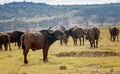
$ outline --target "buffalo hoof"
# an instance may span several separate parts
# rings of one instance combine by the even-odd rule
[[[7,49],[4,50],[7,51]]]
[[[47,60],[43,60],[44,63],[47,63],[49,61]]]
[[[24,64],[27,64],[28,62],[29,61],[24,61]]]
[[[11,47],[10,50],[11,51],[12,51]]]

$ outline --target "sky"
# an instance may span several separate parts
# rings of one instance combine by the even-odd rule
[[[120,3],[120,0],[0,0],[0,4],[2,4],[12,2],[24,2],[22,1],[31,2],[40,3],[44,3],[52,5],[72,5],[76,4],[80,5],[91,4],[102,4],[115,3]]]

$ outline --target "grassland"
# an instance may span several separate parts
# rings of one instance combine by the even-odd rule
[[[78,46],[80,45],[75,46],[74,47],[73,42],[71,38],[70,38],[67,46],[65,45],[61,46],[59,42],[60,41],[57,41],[50,47],[49,52],[48,58],[49,62],[47,63],[43,63],[42,58],[42,50],[38,50],[33,52],[34,51],[29,51],[28,58],[29,64],[25,65],[23,62],[23,58],[22,49],[19,49],[12,44],[12,51],[3,51],[5,50],[0,51],[0,74],[107,74],[111,72],[118,74],[120,74],[120,55],[119,57],[120,51],[120,42],[111,42],[109,36],[108,28],[107,27],[104,27],[100,28],[101,33],[99,43],[99,47],[97,48],[90,48],[89,42],[86,39],[85,41],[85,45],[83,46]],[[101,52],[114,52],[118,54],[117,56],[110,56],[104,57],[106,56],[96,57],[89,57],[89,55],[87,56],[76,56],[78,57],[69,56],[57,57],[56,54],[62,53],[79,52],[86,52],[84,51],[89,52],[96,52],[94,51]],[[67,68],[64,70],[60,70],[60,67],[63,66]]]

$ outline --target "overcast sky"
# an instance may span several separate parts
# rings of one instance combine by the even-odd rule
[[[80,5],[83,4],[100,4],[113,3],[118,3],[119,2],[120,4],[120,0],[25,0],[27,2],[32,2],[39,3],[37,2],[44,3],[54,5],[67,5],[80,4]],[[12,2],[23,2],[24,0],[0,0],[0,4],[2,4]]]

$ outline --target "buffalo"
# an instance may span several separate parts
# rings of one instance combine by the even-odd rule
[[[119,41],[119,29],[118,28],[114,26],[115,27],[109,27],[109,30],[111,41],[115,41],[116,37],[117,37],[117,41]]]
[[[21,45],[20,38],[24,33],[25,32],[19,31],[12,31],[14,32],[10,32],[6,33],[10,36],[10,43],[17,43],[19,49]]]
[[[75,27],[70,28],[66,30],[63,26],[62,29],[62,31],[66,34],[66,38],[68,38],[64,40],[66,40],[66,45],[69,37],[70,36],[71,36],[73,40],[75,46],[76,44],[77,46],[77,39],[79,39],[80,43],[81,46],[81,38],[83,38],[83,46],[84,44],[84,30],[80,27],[75,26]],[[62,41],[61,42],[62,44]]]
[[[0,36],[0,50],[2,50],[2,45],[4,45],[5,50],[8,50],[8,46],[9,44],[9,48],[11,52],[10,40],[10,39],[9,35],[5,33],[1,33]]]
[[[27,32],[22,35],[21,38],[22,47],[23,51],[24,59],[24,63],[27,64],[28,63],[27,56],[27,55],[29,51],[29,49],[32,49],[33,51],[41,49],[43,50],[43,62],[48,62],[47,55],[48,57],[48,51],[50,47],[56,40],[60,39],[62,35],[64,35],[61,31],[57,30],[56,30],[52,32],[48,30],[42,30],[38,32]]]
[[[98,42],[100,34],[100,31],[97,27],[93,26],[89,26],[86,30],[86,39],[88,39],[90,43],[91,48],[94,44],[94,47],[98,47]]]

